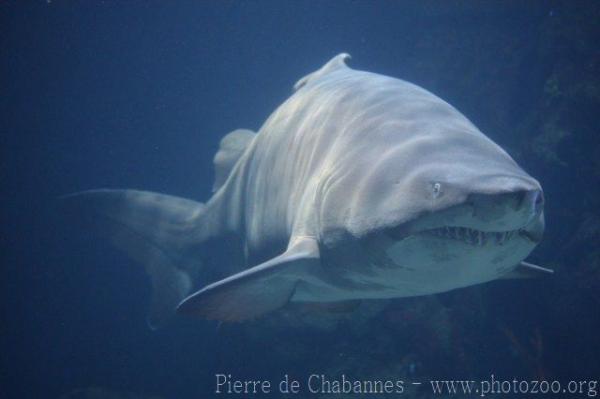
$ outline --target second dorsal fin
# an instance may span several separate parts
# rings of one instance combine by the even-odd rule
[[[238,129],[229,133],[221,139],[219,149],[214,158],[213,161],[215,169],[215,179],[212,190],[215,192],[224,184],[238,160],[252,141],[256,135],[253,131],[246,129]]]

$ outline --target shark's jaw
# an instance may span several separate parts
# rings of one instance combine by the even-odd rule
[[[425,230],[417,234],[428,235],[442,239],[455,240],[460,241],[469,245],[481,247],[491,245],[503,245],[510,240],[516,237],[520,237],[536,244],[541,240],[541,236],[535,232],[524,228],[506,231],[485,231],[474,229],[468,227],[454,226],[445,226],[437,228]]]
[[[429,213],[404,224],[394,227],[385,229],[385,234],[395,241],[401,241],[411,236],[427,237],[463,243],[475,247],[488,247],[497,245],[501,246],[514,239],[522,239],[535,246],[541,241],[544,228],[543,203],[538,201],[541,197],[541,191],[533,191],[534,195],[519,195],[530,197],[530,203],[523,204],[522,200],[516,201],[517,194],[511,197],[501,196],[500,201],[492,196],[479,198],[477,204],[470,201],[437,212]]]
[[[478,284],[497,279],[510,272],[532,251],[540,240],[543,227],[543,218],[540,214],[539,220],[511,230],[495,231],[495,226],[490,225],[488,230],[482,230],[471,227],[439,225],[433,228],[429,219],[426,228],[417,230],[418,222],[381,229],[347,246],[334,247],[327,259],[336,260],[329,265],[330,270],[343,270],[343,278],[321,289],[307,290],[304,284],[294,297],[295,301],[336,301],[352,299],[409,297],[439,293]],[[311,281],[316,287],[318,282]]]
[[[391,288],[396,286],[402,296],[408,285],[411,289],[405,296],[423,295],[447,291],[478,284],[497,279],[510,272],[535,248],[536,244],[521,229],[501,232],[486,232],[463,227],[444,226],[444,227],[416,232],[398,240],[388,236],[380,241],[378,254],[371,252],[373,271]]]
[[[508,219],[512,223],[504,224],[487,223],[472,218],[471,214],[457,213],[453,211],[452,217],[447,217],[448,213],[432,214],[402,225],[381,230],[372,244],[366,245],[374,272],[383,281],[404,291],[410,286],[410,295],[420,295],[441,292],[477,284],[500,278],[514,269],[521,261],[525,259],[540,241],[544,230],[543,211],[527,217]],[[457,225],[450,224],[457,221]]]

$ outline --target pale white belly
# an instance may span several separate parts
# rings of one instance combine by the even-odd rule
[[[409,237],[399,242],[388,242],[383,245],[367,246],[369,263],[359,268],[340,269],[340,284],[336,284],[335,280],[326,282],[316,276],[309,277],[299,284],[291,301],[298,302],[326,302],[356,299],[368,299],[406,297],[433,294],[482,283],[496,279],[511,270],[530,253],[534,246],[517,236],[500,243],[490,242],[483,245],[473,245],[461,241],[427,235],[418,235]]]

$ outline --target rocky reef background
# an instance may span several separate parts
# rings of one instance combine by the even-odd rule
[[[508,379],[598,380],[600,373],[600,135],[600,1],[431,1],[389,2],[338,1],[258,2],[151,3],[97,2],[70,4],[52,1],[23,3],[0,2],[1,88],[2,173],[3,193],[1,244],[5,277],[0,283],[5,320],[1,337],[0,380],[3,397],[122,398],[213,398],[216,373],[228,373],[238,378],[280,380],[284,373],[304,381],[310,373],[370,380],[488,379],[491,374]],[[502,281],[429,297],[367,302],[349,310],[292,306],[272,316],[246,324],[220,325],[181,319],[165,330],[149,332],[143,320],[150,287],[142,271],[107,245],[65,223],[55,207],[55,198],[65,193],[100,186],[136,187],[200,199],[210,196],[212,155],[222,134],[239,126],[257,129],[274,107],[289,95],[294,81],[342,50],[353,54],[350,66],[399,77],[429,89],[459,109],[543,184],[546,200],[546,235],[529,260],[554,269],[555,275],[539,280]],[[429,389],[413,389],[403,397],[428,398]]]

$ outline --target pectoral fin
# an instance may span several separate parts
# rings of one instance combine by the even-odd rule
[[[312,238],[301,237],[292,241],[286,252],[264,263],[209,285],[205,287],[183,300],[179,305],[177,309],[179,313],[193,315],[223,321],[242,321],[254,318],[282,307],[288,302],[293,295],[297,284],[301,279],[303,274],[309,272],[310,268],[319,266],[319,252],[317,242]]]
[[[553,274],[555,272],[550,269],[526,262],[520,262],[520,264],[513,270],[500,278],[504,279],[525,278],[530,278],[541,277],[545,275]]]

